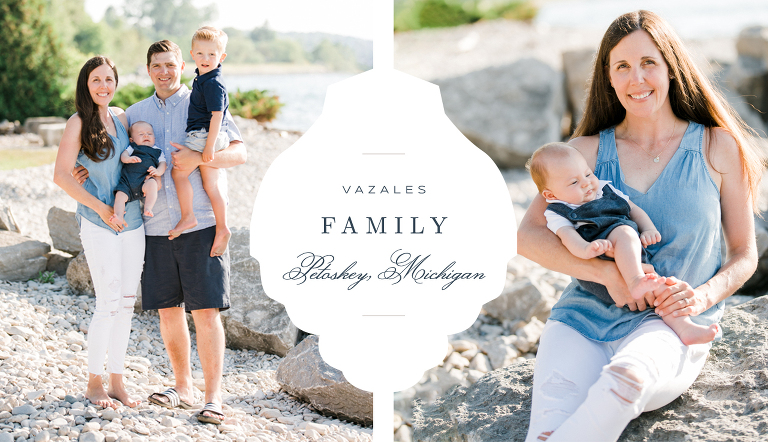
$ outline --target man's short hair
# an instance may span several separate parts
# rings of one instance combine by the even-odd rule
[[[211,26],[203,26],[196,31],[192,38],[192,44],[193,46],[195,41],[206,41],[215,42],[220,51],[225,52],[228,39],[227,34],[223,31]]]
[[[168,40],[162,40],[154,43],[149,47],[147,54],[147,66],[151,65],[151,59],[154,54],[170,52],[176,55],[180,64],[183,60],[181,50],[177,44]]]

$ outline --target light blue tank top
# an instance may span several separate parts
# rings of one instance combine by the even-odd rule
[[[641,193],[625,184],[617,153],[614,128],[601,131],[596,164],[594,172],[599,179],[608,180],[648,214],[661,234],[662,241],[647,248],[652,255],[651,263],[661,276],[674,276],[689,283],[694,288],[708,281],[721,267],[721,217],[720,194],[708,171],[702,149],[704,126],[690,121],[679,147],[657,180],[646,193]],[[643,312],[632,312],[627,308],[619,308],[614,304],[606,304],[581,288],[574,280],[564,291],[560,299],[553,308],[550,318],[565,323],[589,339],[604,342],[617,340],[627,335],[645,319],[658,316],[650,308]],[[694,322],[708,326],[719,321],[725,311],[723,301],[697,316],[690,316]]]
[[[122,168],[120,156],[129,144],[129,138],[126,129],[116,116],[109,110],[116,128],[117,136],[109,135],[115,148],[112,156],[100,162],[96,162],[87,157],[81,150],[75,164],[84,166],[88,171],[89,176],[83,184],[83,188],[102,202],[110,206],[114,206],[114,189],[119,181]],[[140,227],[142,223],[140,204],[139,200],[126,203],[126,212],[124,216],[127,226],[123,231],[129,231]],[[78,224],[82,217],[107,230],[114,232],[101,218],[97,212],[78,202],[76,213]]]

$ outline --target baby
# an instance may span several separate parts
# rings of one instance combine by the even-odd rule
[[[553,231],[572,254],[583,259],[598,257],[605,259],[613,258],[634,299],[642,299],[646,293],[664,286],[666,278],[654,274],[646,274],[641,267],[642,260],[650,258],[644,247],[661,241],[661,236],[647,214],[607,181],[597,180],[581,153],[566,143],[550,143],[536,150],[529,161],[527,166],[538,189],[549,204],[545,214],[548,228]],[[689,316],[674,317],[666,314],[663,319],[677,334],[685,345],[711,342],[719,329],[716,324],[707,327],[693,323]],[[606,303],[613,303],[604,286],[586,281],[580,281],[581,285]]]
[[[148,123],[143,121],[138,121],[131,126],[129,132],[131,144],[123,151],[120,158],[123,165],[119,182],[115,188],[114,213],[110,219],[113,223],[125,225],[124,216],[126,203],[145,196],[144,216],[153,217],[152,210],[157,199],[157,193],[160,185],[161,177],[166,170],[166,160],[161,149],[154,145],[155,139],[152,126]],[[153,178],[146,179],[147,174]]]

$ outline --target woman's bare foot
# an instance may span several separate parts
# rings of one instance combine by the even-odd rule
[[[211,257],[221,256],[225,251],[228,245],[231,235],[231,231],[226,226],[220,229],[217,225],[216,233],[210,254]]]
[[[169,238],[170,240],[174,239],[182,234],[186,230],[193,228],[197,225],[197,221],[193,213],[187,217],[183,217],[171,231],[169,231]]]
[[[105,392],[102,384],[100,375],[89,374],[89,381],[86,389],[85,396],[89,401],[95,405],[105,408],[116,408],[117,405],[110,399],[109,395]]]
[[[704,344],[713,341],[719,329],[718,324],[713,324],[709,326],[699,325],[687,320],[684,324],[680,324],[673,328],[681,340],[686,346],[698,344]]]
[[[664,285],[666,278],[657,275],[653,273],[650,273],[636,278],[631,281],[628,281],[628,288],[633,299],[642,299],[646,293],[653,291]]]
[[[110,398],[115,399],[124,405],[133,408],[139,405],[142,401],[139,399],[132,398],[130,394],[123,388],[118,388],[114,389],[110,387],[108,394]]]

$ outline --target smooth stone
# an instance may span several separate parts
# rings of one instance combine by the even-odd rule
[[[36,408],[30,405],[21,405],[23,406],[14,407],[12,413],[14,415],[30,415],[36,412]]]

